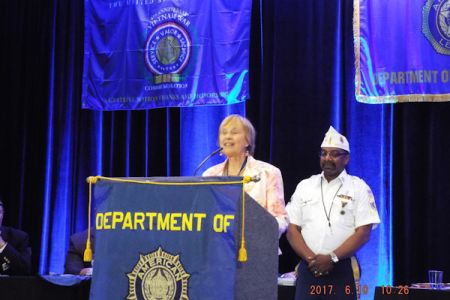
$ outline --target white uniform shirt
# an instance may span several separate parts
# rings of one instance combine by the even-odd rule
[[[368,224],[374,224],[373,229],[380,221],[372,191],[366,183],[358,177],[349,175],[344,171],[339,176],[330,182],[323,177],[323,173],[318,175],[314,175],[307,179],[301,181],[298,185],[291,199],[286,208],[290,219],[290,223],[300,226],[303,238],[310,249],[316,254],[327,254],[333,251],[337,248],[349,237],[354,233],[356,228]],[[323,192],[323,200],[322,202],[321,181]]]

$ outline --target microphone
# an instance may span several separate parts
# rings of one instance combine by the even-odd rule
[[[224,148],[221,147],[215,150],[206,157],[198,166],[195,170],[193,176],[196,176],[197,173],[200,168],[212,157],[218,153]]]

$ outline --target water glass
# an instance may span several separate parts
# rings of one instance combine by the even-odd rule
[[[429,281],[431,290],[432,289],[439,289],[442,287],[443,275],[443,271],[435,270],[429,270],[428,273]]]

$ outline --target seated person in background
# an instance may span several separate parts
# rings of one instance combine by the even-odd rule
[[[29,238],[28,234],[20,230],[4,226],[2,224],[4,213],[4,204],[0,199],[0,275],[27,275],[31,273],[31,248],[29,244]]]
[[[83,231],[78,233],[73,234],[70,238],[70,244],[68,252],[66,257],[65,264],[65,269],[64,273],[69,274],[80,275],[87,276],[92,275],[92,262],[84,262],[84,252],[86,248],[86,244],[87,240],[88,230]],[[94,239],[93,231],[91,229],[91,241],[92,249],[93,251]]]

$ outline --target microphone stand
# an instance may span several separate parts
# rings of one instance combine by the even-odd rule
[[[196,176],[197,173],[202,166],[212,157],[218,153],[224,148],[221,147],[217,149],[207,156],[198,166],[195,170],[193,176]]]

